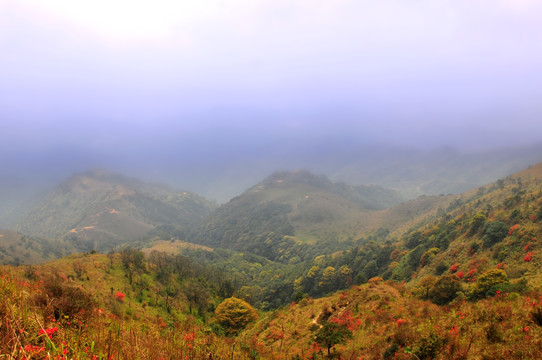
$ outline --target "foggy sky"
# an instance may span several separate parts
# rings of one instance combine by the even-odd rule
[[[462,149],[486,149],[540,143],[542,138],[542,2],[535,0],[459,0],[455,1],[353,0],[231,0],[167,1],[107,0],[82,1],[62,0],[0,0],[0,165],[5,175],[34,173],[41,178],[100,166],[127,170],[139,167],[145,173],[173,172],[181,179],[183,172],[213,175],[209,168],[233,172],[244,162],[257,163],[256,158],[275,159],[277,167],[286,156],[299,159],[285,166],[303,166],[303,160],[366,146],[393,145],[428,149],[446,146]]]

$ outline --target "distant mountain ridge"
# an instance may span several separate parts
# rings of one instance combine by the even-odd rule
[[[51,238],[68,238],[80,248],[105,250],[121,243],[137,240],[156,226],[167,224],[173,224],[178,227],[188,227],[201,221],[214,209],[214,205],[202,197],[189,192],[173,190],[167,187],[147,183],[120,175],[100,170],[96,170],[72,176],[62,183],[21,219],[17,225],[17,230],[27,235]]]
[[[276,172],[261,182],[216,210],[199,226],[195,228],[189,240],[209,246],[226,248],[241,251],[246,251],[280,261],[297,261],[309,255],[304,250],[307,246],[328,247],[328,251],[352,242],[366,224],[360,226],[360,222],[364,222],[373,214],[402,201],[395,191],[376,186],[354,186],[333,182],[324,176],[318,176],[304,170],[294,172]]]

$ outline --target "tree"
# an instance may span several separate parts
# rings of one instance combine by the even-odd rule
[[[437,278],[431,275],[428,275],[421,279],[417,286],[415,287],[413,291],[416,295],[425,300],[429,299],[431,294],[431,290],[432,290],[437,280]]]
[[[500,269],[490,269],[480,275],[473,290],[473,297],[482,297],[486,296],[488,291],[495,285],[504,284],[508,282],[507,276],[504,270]]]
[[[432,302],[438,305],[444,305],[448,303],[453,300],[461,289],[461,285],[458,279],[455,275],[443,275],[436,281],[434,285],[429,292],[429,296]]]
[[[481,211],[477,213],[476,213],[469,222],[469,227],[470,227],[469,231],[469,235],[473,235],[477,233],[482,227],[485,224],[486,220],[486,216]]]
[[[327,347],[327,351],[328,357],[330,357],[331,349],[334,346],[338,344],[344,343],[347,339],[351,339],[353,336],[352,332],[344,325],[339,324],[332,322],[326,321],[324,325],[319,329],[315,335],[315,341],[320,344]]]
[[[131,247],[129,247],[124,249],[120,252],[121,256],[122,263],[125,270],[126,275],[129,279],[129,283],[132,284],[134,274],[143,271],[145,268],[144,255],[142,252]]]
[[[332,290],[333,286],[335,282],[335,268],[331,266],[329,266],[325,268],[323,272],[321,281],[319,283],[319,288],[323,289],[324,292]]]
[[[342,265],[339,269],[338,272],[338,276],[339,286],[342,288],[346,286],[348,286],[352,284],[352,269],[346,265]]]
[[[215,311],[215,317],[218,323],[234,332],[236,332],[244,328],[249,323],[257,319],[258,317],[258,313],[250,304],[243,300],[235,297],[231,297],[226,299],[220,304],[217,307]]]
[[[484,234],[482,238],[485,246],[489,247],[503,240],[507,236],[509,228],[504,222],[498,221],[488,222]]]

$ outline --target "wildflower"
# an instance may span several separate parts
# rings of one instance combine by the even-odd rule
[[[116,300],[123,301],[125,297],[125,294],[119,291],[115,294],[115,297],[118,299]]]
[[[459,264],[455,264],[450,267],[450,272],[454,273],[455,272],[459,269],[458,268]]]
[[[407,320],[405,319],[400,318],[396,321],[397,325],[397,326],[401,326],[407,323]]]
[[[524,261],[526,262],[530,262],[532,260],[532,256],[535,254],[532,252],[530,252],[525,256]]]
[[[519,228],[519,224],[516,224],[511,227],[510,228],[508,234],[508,235],[512,235],[513,234],[515,230]]]
[[[39,331],[39,335],[47,335],[51,340],[53,335],[57,330],[58,332],[58,328],[56,326],[55,328],[41,329]]]
[[[457,335],[459,334],[459,330],[457,326],[455,324],[449,332],[452,335]]]

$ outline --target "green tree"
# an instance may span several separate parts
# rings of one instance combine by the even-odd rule
[[[347,339],[351,339],[353,336],[352,332],[344,325],[339,324],[332,322],[325,322],[325,324],[319,329],[315,335],[315,341],[320,344],[327,347],[327,353],[329,358],[330,356],[332,347],[338,344],[344,343]]]
[[[145,269],[144,255],[142,252],[131,247],[129,247],[124,249],[120,252],[121,256],[122,263],[125,270],[126,275],[129,279],[129,283],[132,284],[134,274],[141,272]]]
[[[341,288],[348,286],[352,284],[352,275],[353,271],[350,267],[346,265],[343,265],[339,268],[338,273],[338,278],[339,284]]]
[[[413,289],[413,291],[416,295],[425,300],[429,299],[430,297],[431,291],[436,283],[437,279],[435,276],[429,275],[421,279],[417,286]]]
[[[330,266],[328,266],[323,271],[321,280],[318,285],[324,292],[332,290],[335,283],[335,274],[336,272],[334,267]]]
[[[420,261],[422,267],[425,266],[430,263],[435,256],[439,253],[440,249],[436,247],[433,247],[428,250],[421,256]]]
[[[487,293],[493,286],[503,284],[508,282],[507,276],[504,270],[500,269],[490,269],[479,276],[474,287],[472,295],[475,297],[486,297]]]
[[[469,222],[469,227],[470,227],[469,231],[469,235],[473,235],[477,233],[482,227],[485,223],[486,221],[486,217],[481,211],[477,213],[476,213]]]
[[[486,247],[489,247],[503,240],[507,236],[508,232],[508,227],[504,222],[498,221],[488,222],[482,239]]]
[[[448,303],[454,299],[459,291],[461,291],[461,285],[458,279],[455,275],[443,275],[437,280],[429,292],[429,296],[430,300],[436,304],[440,305],[444,305]]]
[[[258,315],[257,311],[249,304],[243,300],[235,297],[231,297],[226,299],[220,304],[217,307],[215,311],[215,317],[218,323],[233,332],[236,332],[242,329],[249,323],[257,319]]]

